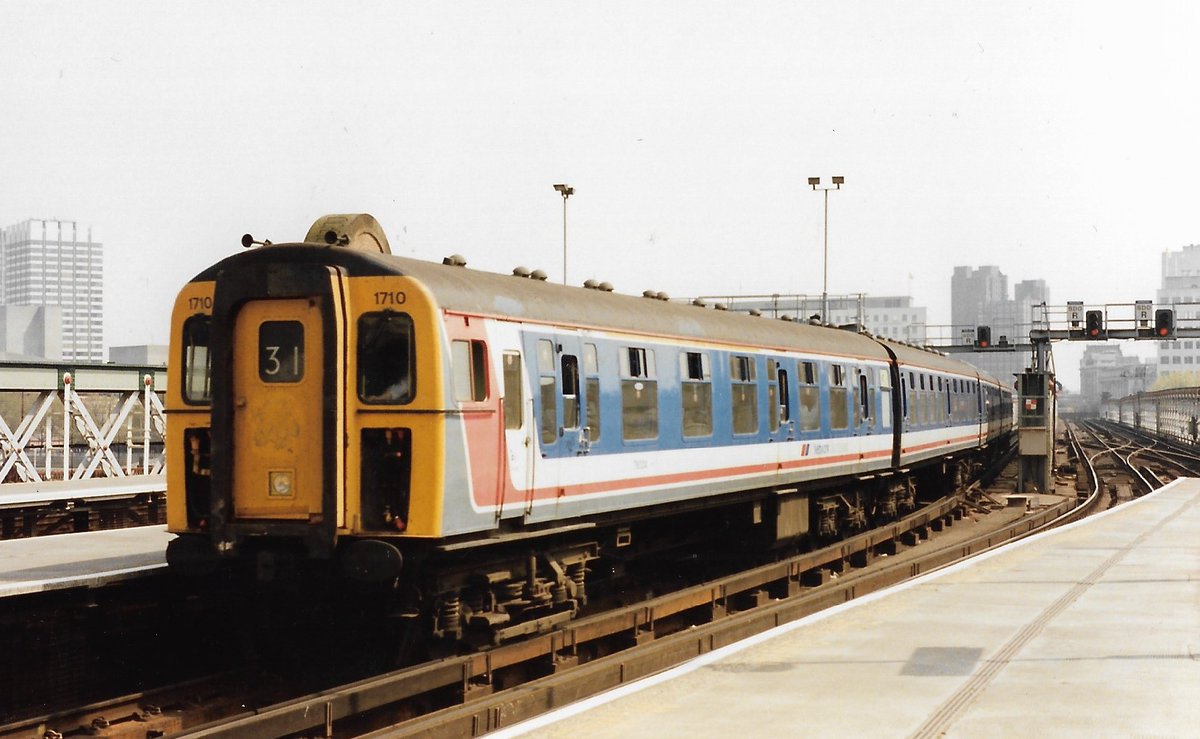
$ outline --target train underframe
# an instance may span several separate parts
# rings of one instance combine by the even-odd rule
[[[840,479],[820,487],[758,489],[724,497],[719,504],[672,505],[534,533],[516,530],[482,541],[469,539],[431,544],[402,543],[399,554],[403,562],[399,578],[346,577],[371,571],[354,558],[314,563],[297,543],[284,544],[265,537],[244,540],[238,562],[255,564],[241,575],[267,594],[258,596],[268,611],[282,603],[314,605],[322,597],[333,607],[353,602],[358,609],[379,609],[396,627],[404,646],[389,647],[402,663],[415,654],[427,655],[490,645],[550,630],[588,611],[589,603],[645,594],[622,592],[630,573],[653,571],[662,579],[696,582],[735,565],[753,566],[777,555],[819,547],[903,517],[923,504],[954,493],[977,476],[989,453],[985,451],[876,475]],[[337,552],[363,552],[381,540],[342,538]],[[260,620],[269,624],[274,616],[260,615]]]
[[[901,518],[924,504],[959,491],[976,478],[997,447],[969,455],[945,458],[916,468],[839,480],[820,488],[769,488],[727,497],[722,504],[642,511],[637,519],[609,518],[590,528],[564,533],[548,532],[541,538],[462,549],[457,553],[433,549],[409,560],[408,592],[398,591],[405,610],[428,625],[427,634],[440,641],[475,644],[496,643],[527,634],[541,633],[580,614],[597,590],[614,597],[611,585],[627,572],[647,564],[661,571],[702,573],[714,559],[746,564],[774,556],[771,552],[813,549]]]

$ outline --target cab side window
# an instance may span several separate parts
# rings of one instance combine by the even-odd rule
[[[411,402],[415,392],[416,375],[413,321],[409,315],[392,311],[362,314],[357,323],[357,389],[360,400],[367,403],[404,404]]]
[[[185,322],[183,328],[183,399],[189,404],[206,404],[211,402],[211,389],[210,316],[198,314],[190,317]]]

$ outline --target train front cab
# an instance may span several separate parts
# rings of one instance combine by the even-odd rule
[[[439,315],[429,294],[412,278],[382,274],[350,277],[354,260],[324,259],[313,252],[322,246],[271,246],[228,260],[213,280],[191,282],[177,300],[172,327],[172,383],[168,395],[169,424],[168,524],[180,536],[169,545],[168,561],[174,566],[201,572],[215,568],[224,559],[256,562],[260,573],[267,577],[277,558],[340,559],[350,574],[373,580],[396,576],[403,565],[400,540],[438,536],[441,528],[444,425]]]

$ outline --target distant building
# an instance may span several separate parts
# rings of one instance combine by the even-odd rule
[[[1085,409],[1095,411],[1103,400],[1119,398],[1148,389],[1154,382],[1157,376],[1157,366],[1153,363],[1143,364],[1139,357],[1125,357],[1119,344],[1091,344],[1086,347],[1080,362],[1081,401]]]
[[[169,347],[165,345],[133,345],[129,346],[115,346],[109,348],[109,361],[118,364],[143,365],[166,365],[169,354]]]
[[[1191,327],[1197,325],[1195,319],[1200,319],[1200,245],[1188,245],[1177,251],[1164,251],[1162,255],[1162,284],[1156,295],[1157,304],[1175,307],[1177,327],[1183,321]],[[1190,340],[1158,341],[1158,376],[1179,372],[1200,371],[1200,341]]]
[[[62,357],[61,336],[61,306],[6,306],[0,305],[0,351],[7,360],[58,360]]]
[[[993,347],[1005,339],[1011,344],[1028,343],[1029,332],[1032,328],[1036,306],[1049,302],[1049,290],[1044,280],[1025,280],[1016,284],[1013,299],[1008,296],[1008,277],[995,266],[956,266],[951,279],[951,311],[952,335],[963,341],[973,341],[978,326],[990,327]],[[994,351],[955,355],[1008,383],[1031,364],[1029,353],[1022,351],[1004,352]]]
[[[926,342],[927,310],[924,306],[915,306],[910,296],[869,296],[860,294],[844,296],[829,296],[829,316],[825,322],[837,326],[857,324],[873,335],[906,342],[920,344]],[[755,295],[749,296],[708,297],[708,302],[724,302],[731,311],[744,312],[757,311],[766,317],[779,318],[785,315],[802,322],[821,313],[821,296],[799,295]]]
[[[51,219],[29,219],[3,229],[0,233],[0,306],[59,306],[61,310],[61,355],[53,358],[103,362],[103,245],[93,241],[90,229],[82,234],[76,222]]]

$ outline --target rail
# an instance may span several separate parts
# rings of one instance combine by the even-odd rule
[[[354,735],[356,719],[370,725],[372,711],[392,711],[399,704],[455,693],[456,704],[387,729],[387,736],[475,736],[506,726],[589,695],[624,684],[751,635],[888,586],[999,545],[1046,523],[1074,505],[1072,499],[970,540],[933,549],[913,559],[859,570],[845,569],[837,579],[816,584],[811,577],[822,568],[839,562],[864,565],[869,558],[858,555],[945,520],[962,504],[956,496],[938,502],[899,522],[817,551],[571,623],[563,629],[482,653],[445,659],[290,701],[284,704],[184,732],[187,737],[244,736],[281,736],[315,732],[327,735]],[[625,649],[587,661],[580,660],[598,640],[615,638]],[[543,677],[521,682],[514,690],[506,674],[523,669]],[[699,622],[679,622],[678,617],[689,613]]]

